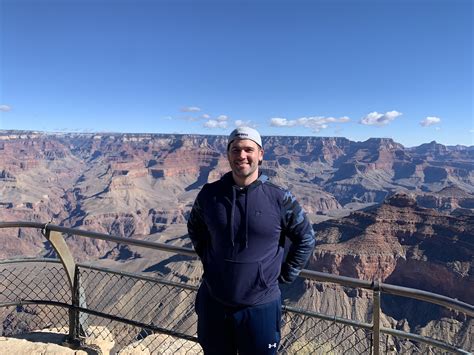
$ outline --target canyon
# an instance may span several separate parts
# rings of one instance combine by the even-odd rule
[[[316,233],[317,244],[307,269],[421,289],[472,303],[474,296],[473,256],[474,246],[474,146],[446,146],[433,142],[409,148],[387,138],[372,138],[360,143],[337,137],[302,137],[273,136],[263,137],[264,161],[261,170],[275,183],[290,189],[307,212]],[[226,154],[227,137],[206,135],[89,133],[49,133],[25,131],[0,131],[0,221],[27,221],[44,222],[105,233],[117,236],[169,243],[192,247],[186,231],[186,221],[196,195],[204,184],[219,179],[228,169]],[[97,240],[68,236],[67,241],[77,261],[92,261],[100,265],[119,263],[121,268],[131,271],[155,273],[176,281],[198,283],[202,267],[197,259],[178,262],[169,255]],[[364,320],[368,318],[367,296],[340,288],[301,280],[283,293],[286,299],[301,306],[310,306],[321,312]],[[434,329],[442,319],[448,318],[457,324],[448,336],[472,348],[472,339],[465,328],[460,317],[438,309],[426,309],[417,302],[389,298],[382,303],[386,324],[398,329]],[[37,231],[25,229],[0,230],[0,259],[22,256],[53,256],[54,252]]]

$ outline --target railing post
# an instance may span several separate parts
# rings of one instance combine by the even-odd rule
[[[79,289],[80,285],[79,280],[79,273],[75,271],[74,278],[74,282],[72,290],[72,307],[69,311],[69,343],[73,344],[77,344],[80,340],[79,341],[80,335],[80,314],[78,308],[80,304],[79,299],[80,301],[80,296]]]
[[[69,337],[68,341],[73,344],[78,343],[79,341],[80,330],[79,313],[77,309],[79,305],[79,273],[76,272],[76,265],[69,249],[61,233],[49,230],[46,224],[43,230],[43,234],[45,237],[51,244],[59,258],[66,272],[71,292],[72,308],[69,309]]]
[[[378,281],[374,281],[373,286],[373,343],[373,355],[380,355],[380,284]]]

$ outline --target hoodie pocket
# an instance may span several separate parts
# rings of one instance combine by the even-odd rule
[[[231,305],[250,305],[260,298],[262,294],[266,291],[267,287],[263,277],[262,266],[260,262],[240,262],[227,260],[213,263],[207,265],[206,276],[206,281],[210,288],[213,295],[220,300]]]

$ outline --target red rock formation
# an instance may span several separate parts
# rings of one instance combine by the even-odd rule
[[[467,301],[474,299],[474,283],[471,271],[474,252],[474,220],[472,216],[457,217],[447,216],[432,210],[418,207],[414,197],[404,194],[397,194],[386,201],[382,205],[355,212],[343,219],[324,222],[315,226],[318,242],[310,267],[314,269],[369,280],[379,280],[404,286],[419,288]]]

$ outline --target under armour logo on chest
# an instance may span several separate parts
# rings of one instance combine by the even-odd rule
[[[277,347],[277,343],[276,342],[272,344],[268,344],[268,349],[271,349],[272,347],[275,348]]]

